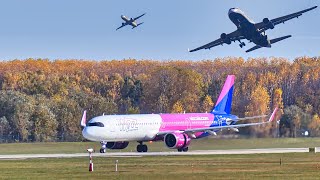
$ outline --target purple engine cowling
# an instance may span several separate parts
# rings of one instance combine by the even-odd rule
[[[168,148],[175,149],[180,149],[186,147],[190,144],[191,140],[191,139],[188,135],[184,133],[174,132],[175,133],[170,133],[165,136],[164,139],[165,143]]]
[[[124,141],[122,142],[107,142],[106,147],[106,148],[111,149],[123,149],[127,147],[129,143],[130,142]]]

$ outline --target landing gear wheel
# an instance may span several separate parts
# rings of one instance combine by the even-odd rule
[[[182,152],[182,149],[178,149],[178,152]]]
[[[148,150],[148,149],[147,145],[140,144],[138,145],[137,146],[137,152],[147,152]]]
[[[137,152],[142,152],[142,148],[141,145],[137,145],[137,149],[136,147]]]
[[[186,147],[182,149],[183,152],[187,152],[188,151],[188,147]]]
[[[148,150],[148,149],[147,145],[142,145],[142,152],[147,152]]]
[[[240,48],[243,48],[246,44],[243,42],[242,42],[239,44]]]
[[[106,149],[105,148],[101,148],[100,151],[100,153],[106,153]]]

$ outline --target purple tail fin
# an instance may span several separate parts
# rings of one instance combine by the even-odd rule
[[[233,75],[228,75],[218,99],[215,106],[211,112],[217,114],[230,114],[231,112],[232,99],[233,95],[234,83],[235,76]]]

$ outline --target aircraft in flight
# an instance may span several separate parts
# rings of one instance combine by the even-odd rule
[[[146,14],[146,13],[143,14],[135,18],[130,18],[130,19],[123,15],[121,15],[121,18],[126,22],[122,23],[122,25],[115,30],[117,30],[125,26],[130,25],[132,26],[132,30],[133,29],[143,24],[143,22],[141,23],[137,23],[136,20],[140,18]]]
[[[219,39],[194,49],[188,51],[191,52],[197,51],[203,49],[209,49],[216,46],[226,44],[230,45],[232,42],[239,41],[239,45],[242,49],[246,44],[240,40],[246,39],[250,42],[252,42],[257,45],[245,51],[248,52],[264,47],[270,48],[272,44],[291,37],[291,35],[289,35],[273,39],[269,39],[265,32],[266,30],[273,29],[277,25],[285,22],[292,19],[297,18],[304,13],[317,8],[315,5],[314,7],[284,16],[269,20],[268,18],[264,18],[262,22],[258,23],[254,23],[245,13],[238,8],[233,8],[229,9],[228,15],[230,20],[236,25],[237,28],[238,29],[228,34],[224,33],[221,34]]]
[[[168,148],[186,152],[192,139],[202,138],[211,135],[216,135],[217,132],[223,129],[227,129],[238,132],[240,127],[253,126],[269,123],[273,120],[277,110],[277,108],[275,108],[268,121],[238,124],[237,121],[267,117],[267,115],[263,115],[241,118],[231,114],[231,106],[233,94],[235,75],[228,75],[215,106],[210,113],[191,113],[169,114],[146,114],[124,115],[104,115],[92,118],[87,124],[86,121],[86,111],[84,111],[81,121],[81,126],[83,127],[82,134],[84,138],[93,141],[97,141],[101,143],[100,153],[105,153],[107,149],[123,149],[127,147],[130,141],[136,141],[139,143],[136,148],[137,152],[148,152],[148,147],[142,142],[153,141],[163,141]]]

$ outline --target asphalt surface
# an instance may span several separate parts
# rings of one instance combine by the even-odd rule
[[[108,151],[104,154],[98,153],[93,153],[93,156],[98,157],[131,157],[154,156],[173,156],[182,155],[186,156],[195,155],[210,155],[233,154],[254,154],[277,153],[300,153],[309,152],[309,148],[269,148],[265,149],[241,149],[219,150],[198,150],[186,152],[147,152],[143,153],[133,152],[116,152]],[[22,154],[4,155],[0,155],[0,159],[19,159],[40,158],[63,158],[84,157],[88,157],[88,153],[75,153],[73,154]],[[316,148],[315,152],[320,152],[320,148]]]

